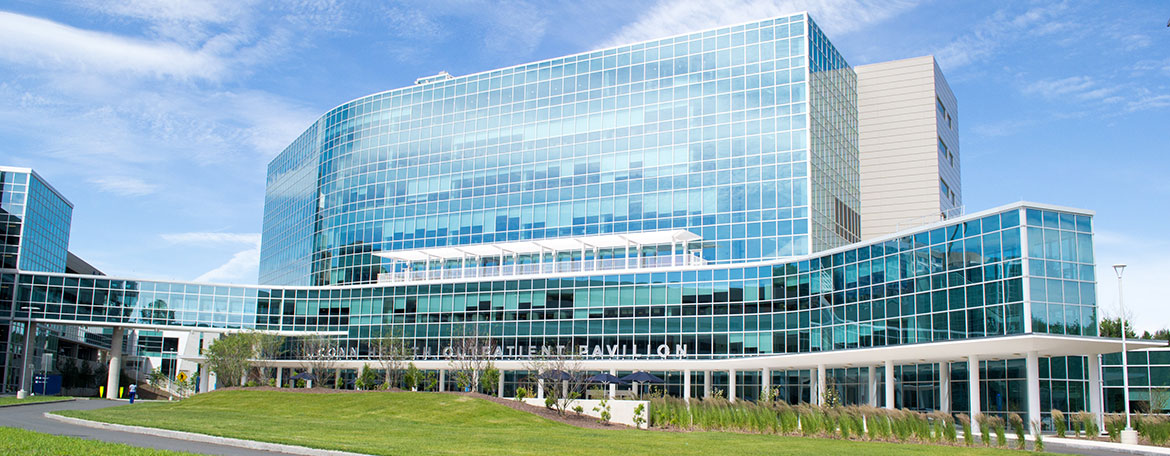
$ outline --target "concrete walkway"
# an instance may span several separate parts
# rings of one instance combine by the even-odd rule
[[[125,401],[91,400],[78,400],[75,401],[30,404],[0,409],[0,426],[25,429],[44,433],[126,444],[141,447],[215,455],[248,456],[270,456],[278,453],[175,439],[132,433],[104,430],[58,422],[44,417],[44,413],[61,410],[91,410],[127,404]]]

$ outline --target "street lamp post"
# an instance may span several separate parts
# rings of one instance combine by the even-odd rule
[[[1126,266],[1125,264],[1115,264],[1113,267],[1118,279],[1118,302],[1120,310],[1120,321],[1122,344],[1121,360],[1122,360],[1123,395],[1125,408],[1126,424],[1125,428],[1121,433],[1121,442],[1124,444],[1138,444],[1137,433],[1131,426],[1130,405],[1130,395],[1128,377],[1128,353],[1127,351],[1126,316],[1123,299],[1122,282],[1122,276]]]

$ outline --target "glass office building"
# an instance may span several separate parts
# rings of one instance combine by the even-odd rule
[[[848,64],[807,16],[802,14],[548,60],[461,77],[428,78],[415,85],[357,99],[329,111],[269,165],[261,260],[261,283],[289,285],[332,285],[370,282],[387,269],[372,252],[602,234],[685,229],[702,236],[701,257],[716,263],[798,256],[859,240],[856,78]]]
[[[72,211],[72,204],[54,189],[31,169],[0,166],[0,267],[11,269],[17,268],[29,271],[61,272],[65,270]]]
[[[407,87],[357,99],[327,112],[269,164],[258,287],[123,279],[6,267],[0,274],[0,313],[13,321],[217,333],[251,329],[297,336],[329,334],[337,367],[353,370],[373,361],[372,341],[387,334],[399,335],[413,351],[412,361],[425,370],[450,371],[449,351],[461,334],[475,333],[493,340],[492,358],[505,373],[505,392],[513,391],[533,356],[572,356],[592,371],[651,370],[666,378],[669,393],[699,397],[721,387],[733,398],[756,398],[762,388],[779,387],[785,400],[819,402],[831,384],[846,402],[921,409],[995,413],[1017,412],[1039,420],[1048,406],[1098,410],[1099,354],[1119,350],[1114,341],[1097,338],[1092,212],[1034,203],[1017,203],[864,240],[860,231],[856,74],[805,13],[457,77],[441,74]],[[273,367],[294,368],[306,362],[292,342],[286,355],[264,361]]]

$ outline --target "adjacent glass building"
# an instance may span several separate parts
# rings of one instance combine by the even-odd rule
[[[72,211],[72,204],[31,169],[0,166],[0,268],[50,272],[65,270]]]

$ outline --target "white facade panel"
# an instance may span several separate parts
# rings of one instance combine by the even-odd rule
[[[956,100],[931,55],[921,57],[854,67],[858,77],[858,107],[861,178],[861,214],[863,239],[883,236],[911,226],[935,221],[961,213],[961,189],[959,166]],[[946,145],[945,153],[940,141]]]

